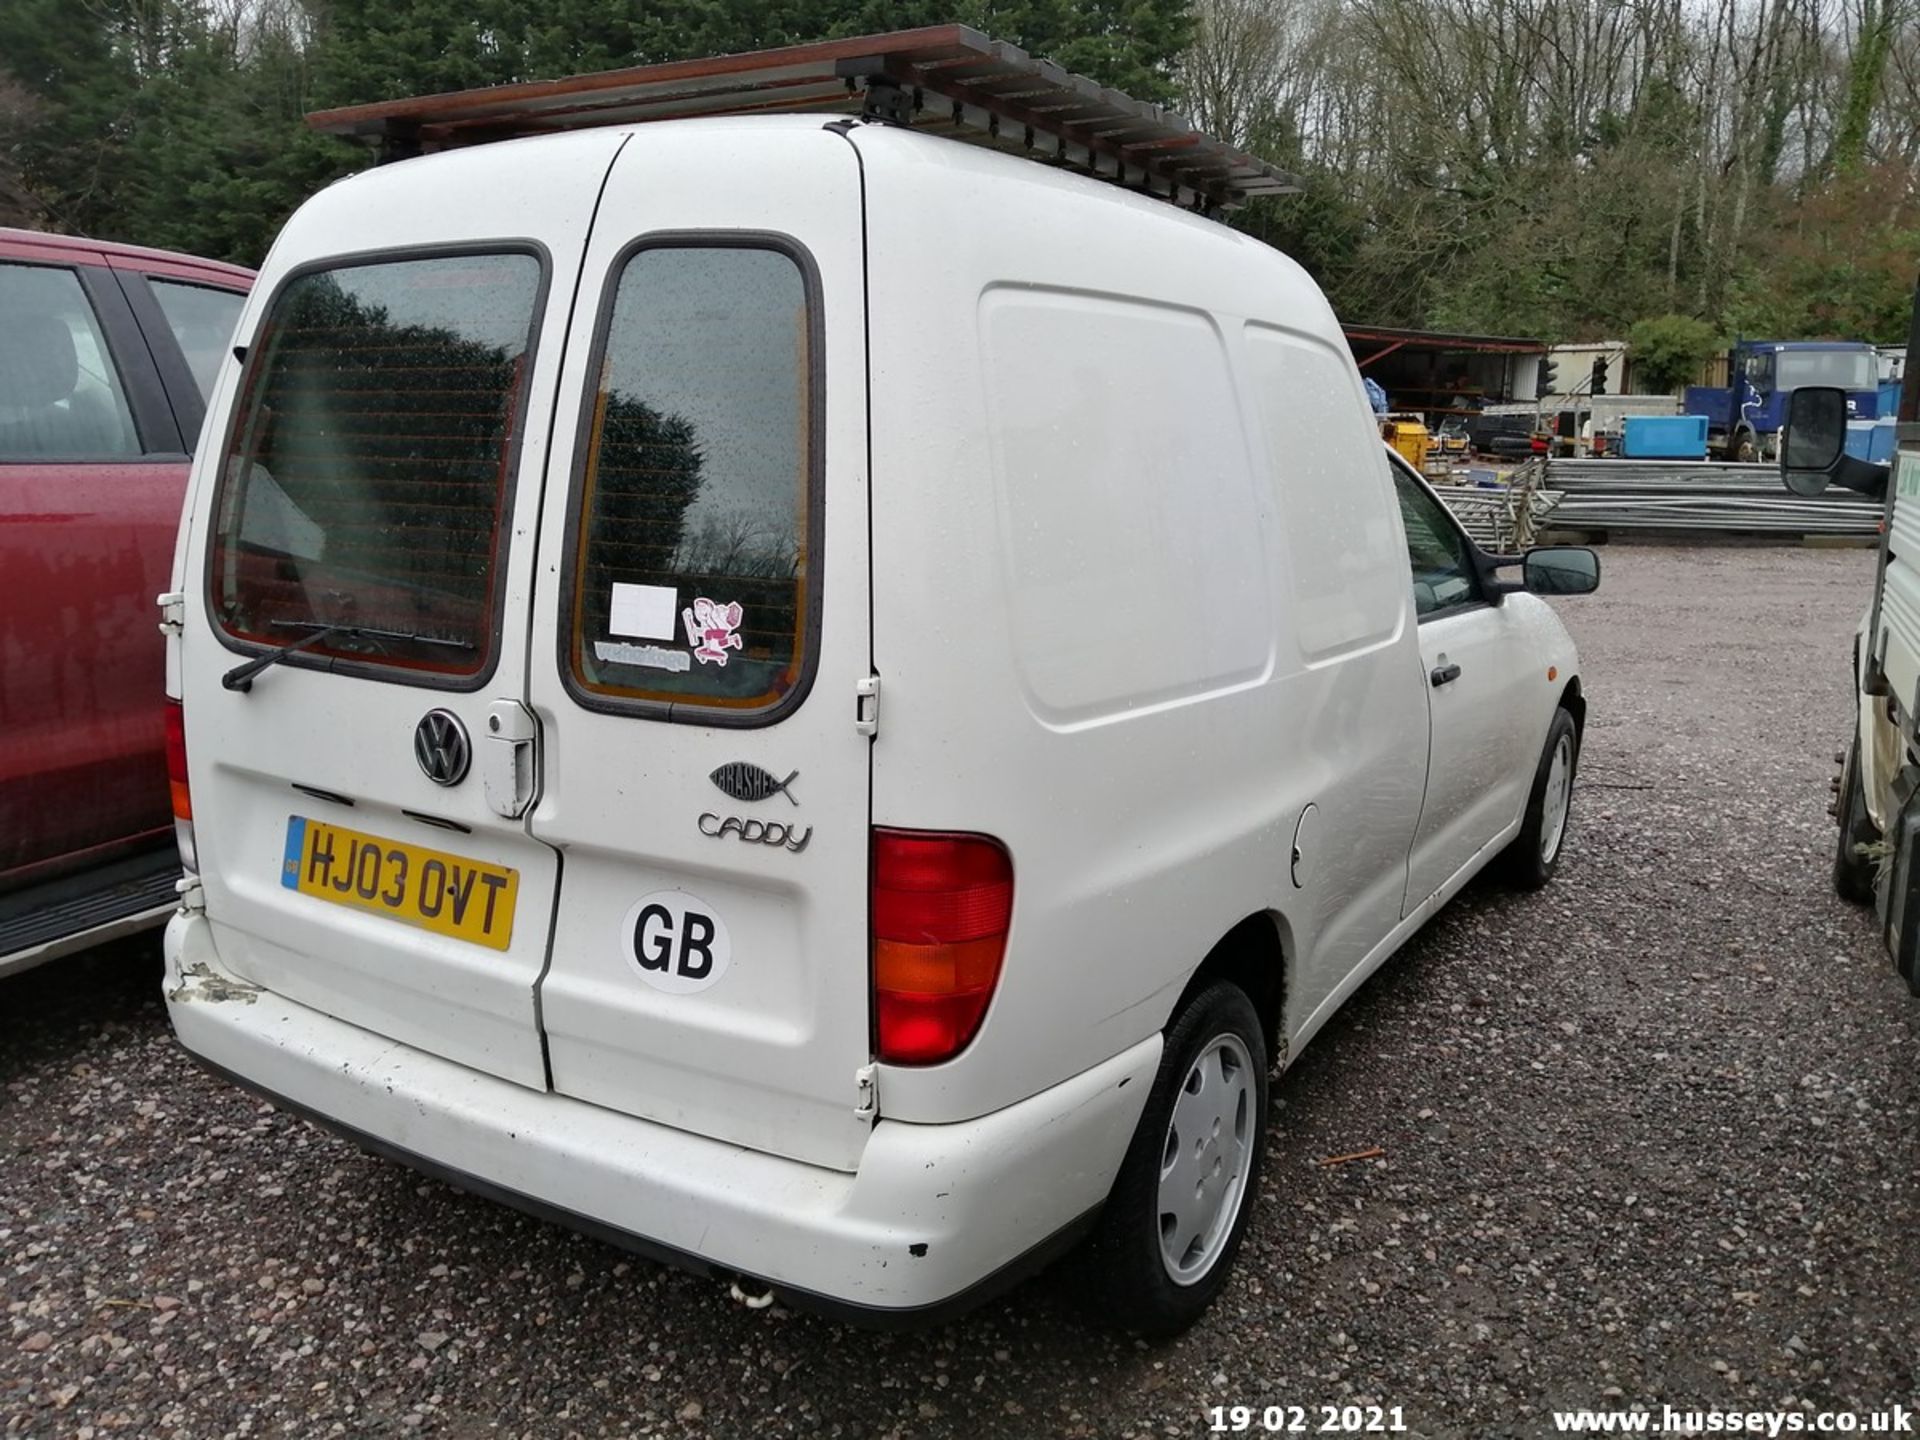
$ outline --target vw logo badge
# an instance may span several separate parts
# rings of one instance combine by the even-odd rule
[[[454,786],[463,779],[470,765],[471,753],[468,735],[459,718],[447,709],[435,709],[423,716],[415,728],[414,749],[417,761],[427,778],[440,786]]]

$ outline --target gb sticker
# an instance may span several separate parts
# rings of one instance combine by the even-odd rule
[[[645,895],[630,908],[623,923],[622,944],[626,961],[648,985],[670,994],[688,994],[703,990],[720,980],[728,968],[731,952],[730,939],[724,922],[699,900],[683,892],[668,890]]]

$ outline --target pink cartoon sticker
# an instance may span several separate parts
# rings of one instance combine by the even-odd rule
[[[693,654],[702,664],[713,663],[725,668],[728,660],[727,650],[741,650],[743,641],[736,632],[743,619],[743,610],[738,602],[720,603],[704,597],[693,599],[691,607],[683,609],[682,616],[689,643],[694,646]]]

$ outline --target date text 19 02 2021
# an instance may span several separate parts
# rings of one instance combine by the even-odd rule
[[[372,912],[443,935],[503,950],[510,945],[518,871],[296,816],[289,817],[281,879],[285,888],[317,899]]]
[[[1368,1405],[1268,1406],[1224,1405],[1209,1408],[1209,1431],[1216,1433],[1333,1434],[1404,1433],[1407,1429],[1402,1407]]]

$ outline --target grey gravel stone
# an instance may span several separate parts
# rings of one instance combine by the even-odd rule
[[[1827,784],[1848,717],[1847,646],[1873,568],[1866,552],[1612,547],[1600,595],[1559,606],[1582,644],[1591,715],[1568,851],[1556,883],[1529,897],[1478,882],[1370,981],[1275,1087],[1269,1169],[1239,1268],[1211,1316],[1181,1341],[1152,1347],[1097,1329],[1057,1271],[941,1331],[876,1336],[774,1308],[749,1313],[712,1282],[667,1271],[370,1157],[196,1069],[169,1037],[152,939],[102,950],[0,984],[0,1428],[5,1436],[604,1436],[1203,1436],[1212,1404],[1399,1404],[1415,1436],[1547,1435],[1555,1406],[1857,1409],[1913,1398],[1920,1267],[1910,1195],[1920,1142],[1920,1012],[1880,958],[1870,916],[1832,896]],[[1377,1146],[1385,1159],[1326,1167],[1317,1161]]]

